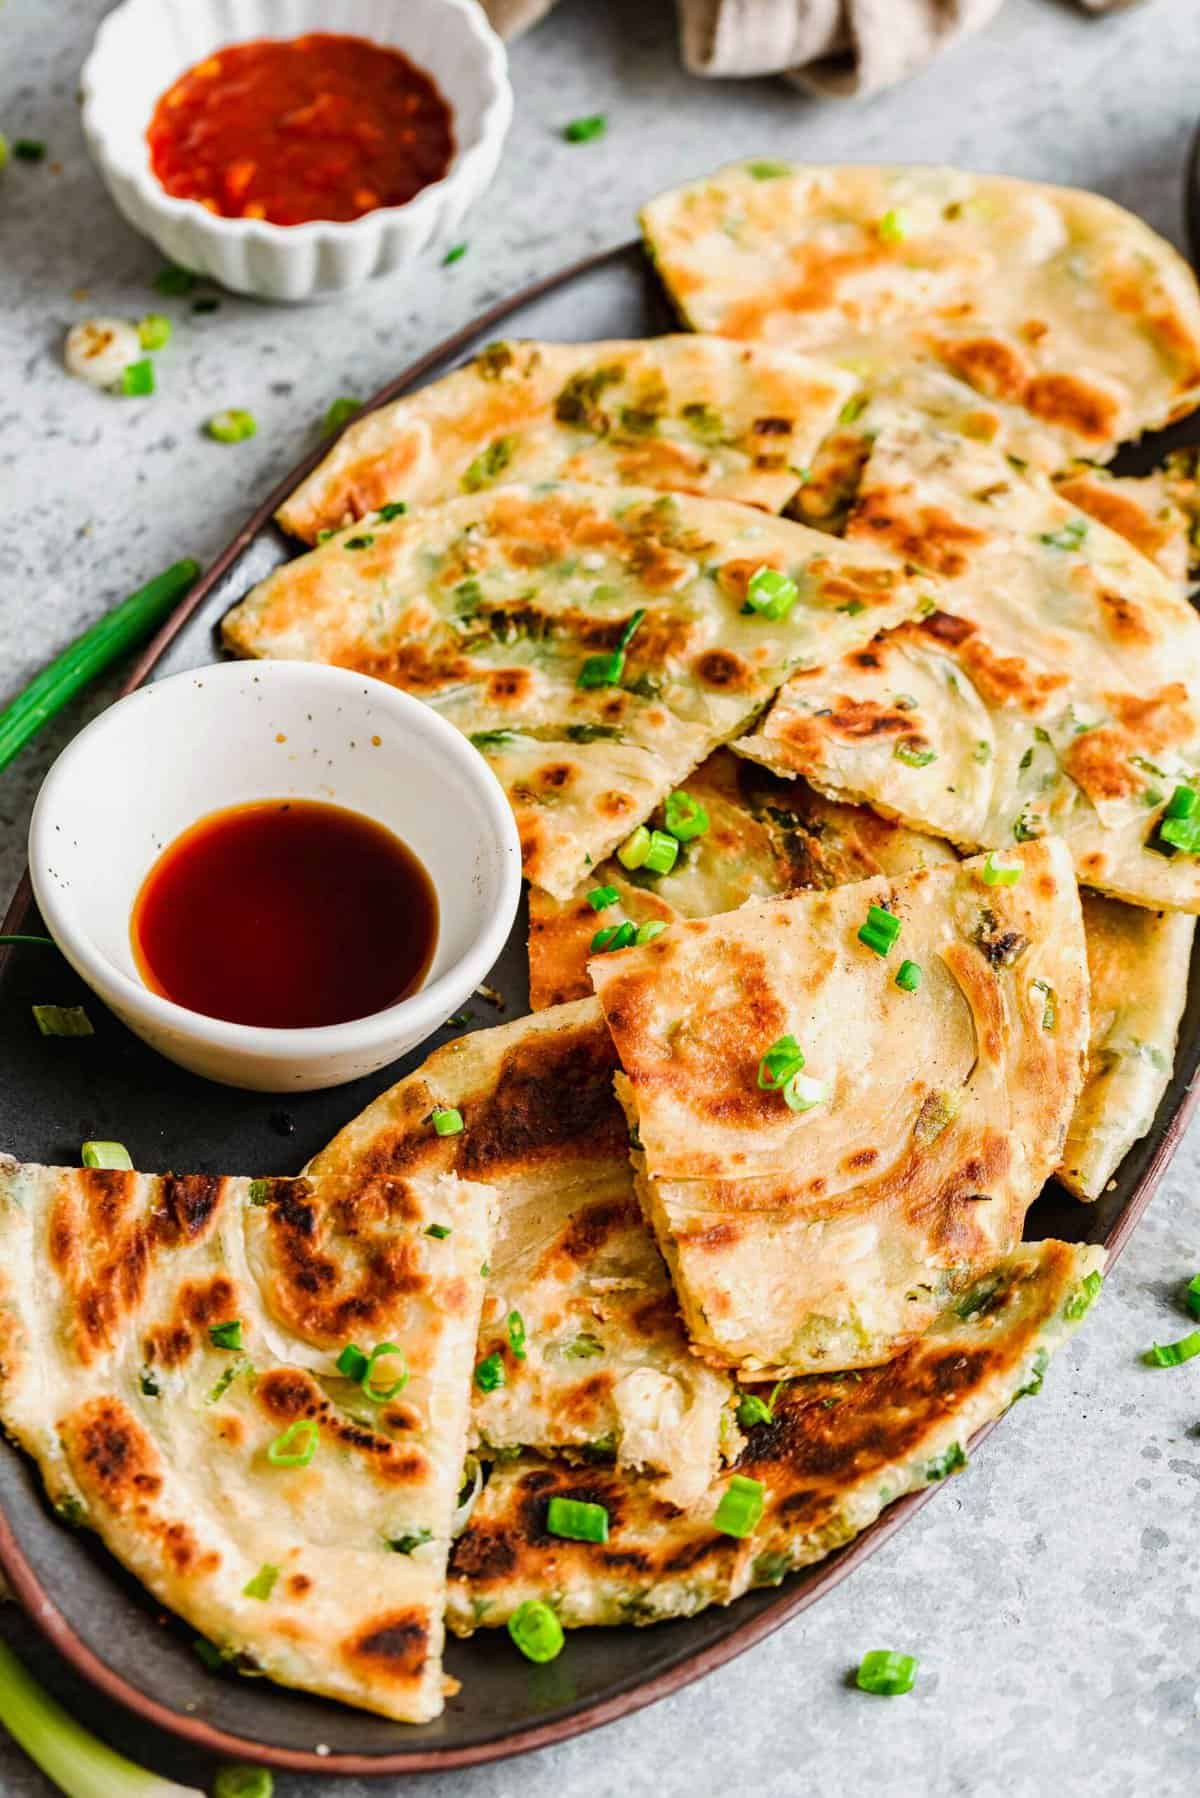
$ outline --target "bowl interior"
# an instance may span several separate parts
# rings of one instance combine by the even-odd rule
[[[486,44],[462,0],[305,0],[128,0],[106,20],[85,73],[88,102],[116,157],[127,169],[150,173],[145,131],[158,98],[188,68],[229,44],[262,37],[289,38],[313,31],[362,37],[400,50],[431,75],[453,108],[456,150],[448,175],[481,138],[483,116],[491,85]]]
[[[393,830],[424,863],[437,889],[440,917],[436,950],[424,987],[455,966],[494,922],[508,888],[516,899],[515,858],[506,803],[481,757],[427,707],[381,684],[340,671],[293,663],[223,665],[158,682],[132,695],[96,721],[62,756],[49,777],[34,821],[31,859],[50,918],[121,973],[140,983],[130,943],[130,915],[140,885],[161,850],[196,820],[219,808],[264,798],[304,798],[332,802],[369,816]]]

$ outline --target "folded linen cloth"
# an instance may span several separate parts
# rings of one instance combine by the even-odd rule
[[[998,11],[1002,0],[678,0],[682,55],[688,70],[703,76],[736,78],[779,73],[824,96],[861,96],[889,87],[909,77],[957,37],[983,25]],[[485,9],[501,36],[513,36],[537,22],[551,9],[555,0],[484,0]],[[1113,10],[1132,0],[1077,0],[1086,10],[1096,13]]]

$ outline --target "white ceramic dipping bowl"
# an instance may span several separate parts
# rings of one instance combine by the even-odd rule
[[[511,119],[513,102],[504,49],[477,0],[124,0],[104,18],[82,73],[83,127],[88,147],[120,212],[175,262],[240,292],[271,300],[305,301],[345,291],[411,264],[431,249],[451,245],[465,213],[491,183]],[[151,170],[146,131],[159,97],[188,69],[231,43],[263,38],[289,39],[312,31],[357,36],[402,52],[432,76],[453,110],[456,151],[448,173],[401,206],[377,208],[350,222],[318,221],[285,227],[259,220],[216,216],[196,201],[169,196]]]
[[[520,891],[520,851],[515,823],[502,789],[481,754],[431,708],[384,683],[329,666],[289,661],[250,661],[217,665],[163,679],[124,698],[90,724],[58,758],[42,786],[31,821],[29,855],[34,892],[47,927],[75,971],[126,1025],[166,1057],[209,1079],[252,1090],[279,1092],[323,1089],[374,1072],[416,1045],[464,1003],[495,963],[512,924]],[[414,994],[368,1017],[324,1028],[260,1028],[208,1018],[147,989],[136,968],[130,937],[131,913],[143,880],[163,849],[198,819],[223,807],[273,797],[329,801],[370,817],[396,833],[424,863],[437,890],[440,918],[437,946],[426,981]]]

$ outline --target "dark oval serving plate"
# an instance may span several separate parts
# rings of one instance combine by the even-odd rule
[[[12,1447],[0,1443],[0,1567],[36,1623],[75,1668],[106,1695],[174,1734],[222,1755],[295,1770],[351,1774],[442,1770],[498,1759],[572,1736],[661,1698],[753,1645],[828,1591],[915,1514],[934,1489],[901,1500],[848,1548],[775,1588],[689,1619],[652,1628],[574,1631],[559,1661],[535,1668],[489,1631],[448,1646],[446,1667],[462,1686],[438,1722],[415,1729],[249,1679],[214,1677],[193,1652],[194,1633],[159,1608],[86,1532],[71,1533],[48,1510],[34,1466]],[[123,1140],[141,1169],[257,1173],[293,1173],[369,1101],[454,1032],[445,1029],[403,1062],[348,1088],[279,1100],[210,1085],[163,1061],[92,1001],[94,1039],[46,1041],[30,1026],[31,1003],[75,1003],[87,996],[65,963],[42,949],[0,949],[0,1144],[24,1159],[73,1164],[85,1138]],[[672,327],[669,312],[636,243],[585,261],[519,294],[419,361],[371,402],[378,405],[448,371],[497,333],[574,340],[652,335]],[[1200,1061],[1200,977],[1194,960],[1176,1070],[1152,1130],[1128,1157],[1110,1191],[1087,1207],[1050,1184],[1029,1213],[1027,1235],[1103,1243],[1116,1254],[1140,1217],[1191,1116]],[[213,661],[220,654],[215,628],[230,605],[296,549],[271,521],[275,508],[325,451],[322,445],[264,501],[140,659],[126,686]],[[523,916],[491,977],[512,1017],[528,1010]],[[27,880],[12,900],[4,931],[37,928]],[[1152,467],[1166,440],[1148,440],[1119,463],[1125,473]],[[498,1010],[478,1001],[476,1026],[498,1022]]]

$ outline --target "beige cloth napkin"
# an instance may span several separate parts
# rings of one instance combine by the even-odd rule
[[[683,61],[694,74],[712,77],[743,77],[780,73],[823,95],[847,96],[868,94],[903,81],[957,37],[986,23],[998,10],[1003,0],[678,0]],[[482,0],[500,35],[512,36],[534,24],[550,10],[555,0]],[[1103,13],[1132,0],[1078,0],[1089,11]]]

